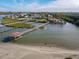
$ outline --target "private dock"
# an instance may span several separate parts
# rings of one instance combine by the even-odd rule
[[[27,33],[31,32],[38,29],[43,26],[47,25],[49,22],[45,23],[36,27],[33,28],[22,32],[21,33],[19,37],[14,40],[18,40],[19,38],[23,38],[21,37]]]
[[[35,27],[31,29],[26,30],[22,32],[14,32],[12,37],[12,34],[11,36],[3,37],[5,38],[1,41],[5,42],[9,42],[13,40],[18,40],[24,36],[22,35],[24,35],[33,31],[39,29],[39,28],[44,26],[48,24],[49,22],[45,23],[44,23]],[[14,37],[14,35],[15,35],[15,36]]]

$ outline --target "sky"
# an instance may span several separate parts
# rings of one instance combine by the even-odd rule
[[[14,11],[18,12],[22,11],[20,12],[79,12],[79,0],[0,0],[0,11],[6,11],[4,12],[9,11],[13,11],[14,13]]]

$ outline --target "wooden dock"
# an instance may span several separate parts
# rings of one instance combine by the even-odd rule
[[[41,27],[46,25],[50,22],[46,22],[48,23],[45,23],[36,27],[33,28],[22,32],[20,35],[21,36],[17,38],[14,40],[19,40],[17,39],[22,38],[23,34],[24,36],[25,34],[33,31],[39,29],[39,27]]]

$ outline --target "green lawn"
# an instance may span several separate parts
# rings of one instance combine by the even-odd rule
[[[45,19],[39,19],[38,22],[40,23],[44,23],[49,22]]]
[[[3,25],[7,24],[17,22],[19,21],[16,19],[3,19],[2,22],[2,24],[5,24]]]
[[[21,28],[31,28],[35,27],[31,24],[27,24],[21,23],[15,23],[17,24],[6,25],[10,27]]]
[[[2,20],[2,24],[3,24],[9,27],[22,28],[32,28],[35,27],[31,24],[19,23],[11,24],[9,23],[19,22],[19,20],[17,19],[4,19]],[[6,25],[7,24],[9,25]]]

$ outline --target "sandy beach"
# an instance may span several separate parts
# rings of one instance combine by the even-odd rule
[[[25,45],[20,45],[9,43],[1,43],[0,46],[0,59],[65,59],[65,58],[70,56],[74,58],[75,59],[79,59],[79,51],[71,50],[64,49],[55,47],[51,47],[41,46],[33,46],[29,45],[23,46]]]

